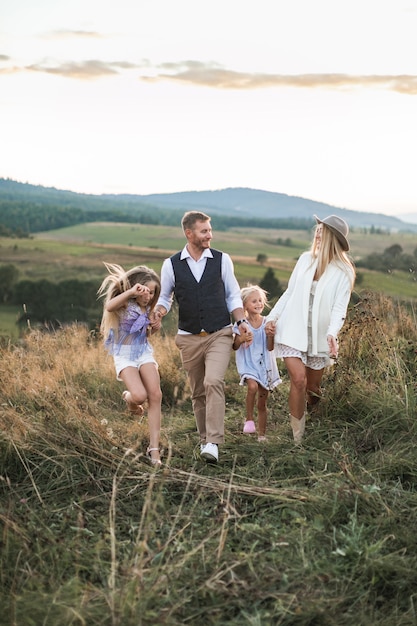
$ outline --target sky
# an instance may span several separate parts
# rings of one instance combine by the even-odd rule
[[[343,208],[401,216],[417,212],[416,156],[417,140],[417,0],[70,0],[0,0],[0,177],[84,193],[146,194],[245,187],[303,197]]]

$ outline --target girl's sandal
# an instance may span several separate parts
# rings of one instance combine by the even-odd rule
[[[122,393],[122,397],[125,402],[126,402],[128,409],[131,414],[136,415],[141,417],[144,413],[144,409],[142,405],[136,404],[128,401],[127,398],[127,394],[130,393],[126,390]]]
[[[162,462],[160,458],[158,459],[154,459],[151,454],[154,451],[158,451],[159,453],[159,448],[154,448],[148,447],[146,453],[149,461],[150,461],[152,465],[158,466],[162,465]]]

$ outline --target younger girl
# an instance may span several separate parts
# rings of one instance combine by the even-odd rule
[[[265,435],[267,418],[267,402],[269,391],[276,387],[281,382],[274,353],[269,350],[273,350],[273,345],[268,346],[265,331],[265,318],[262,313],[267,303],[267,292],[258,286],[250,285],[240,290],[250,332],[245,335],[240,335],[238,325],[234,326],[235,335],[233,348],[236,352],[236,366],[241,378],[240,385],[247,384],[246,411],[246,420],[243,431],[245,433],[255,433],[254,410],[256,394],[258,397],[257,401],[258,419],[258,441],[266,441]]]
[[[148,399],[148,415],[150,438],[150,443],[146,454],[153,465],[161,465],[159,446],[162,397],[158,367],[153,355],[153,350],[148,340],[148,335],[160,329],[161,322],[154,317],[152,313],[160,292],[160,281],[158,275],[146,266],[137,266],[126,272],[120,265],[104,263],[109,273],[103,281],[98,291],[99,295],[105,294],[104,310],[101,325],[101,331],[104,337],[106,350],[113,356],[117,379],[123,381],[127,389],[122,395],[132,414],[143,415],[143,402]]]

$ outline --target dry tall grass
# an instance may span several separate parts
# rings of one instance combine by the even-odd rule
[[[163,425],[164,469],[155,472],[143,457],[148,435],[146,417],[139,422],[126,413],[112,363],[95,337],[79,325],[54,333],[31,332],[17,345],[3,345],[0,364],[0,520],[2,527],[0,559],[0,623],[9,626],[199,624],[361,626],[416,625],[417,542],[414,534],[417,520],[416,397],[417,331],[413,313],[381,297],[369,295],[352,309],[341,338],[341,359],[325,378],[323,401],[308,423],[304,446],[294,449],[287,418],[288,379],[271,395],[267,445],[241,433],[245,390],[240,387],[232,359],[226,382],[227,413],[225,441],[218,466],[205,465],[196,454],[197,439],[184,372],[172,336],[153,337],[161,374],[164,397]]]

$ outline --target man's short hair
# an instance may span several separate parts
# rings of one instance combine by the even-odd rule
[[[202,212],[196,211],[189,211],[184,214],[181,223],[184,232],[188,229],[192,230],[196,222],[199,221],[206,222],[204,221],[209,221],[212,219],[208,215]]]

